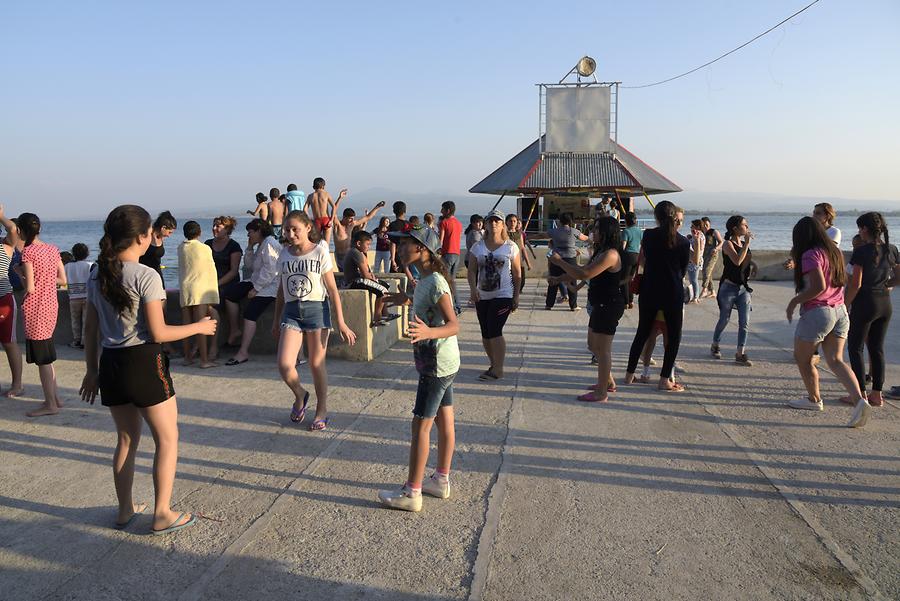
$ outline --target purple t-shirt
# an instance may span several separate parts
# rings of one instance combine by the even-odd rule
[[[831,270],[829,261],[825,251],[820,248],[814,248],[803,253],[802,258],[802,273],[805,275],[818,267],[823,273],[826,285],[825,290],[812,300],[803,303],[802,308],[806,310],[818,307],[825,306],[834,307],[844,303],[844,291],[843,287],[834,287],[831,283]]]

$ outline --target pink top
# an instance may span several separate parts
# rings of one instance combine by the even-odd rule
[[[843,287],[835,287],[831,285],[831,269],[828,257],[824,250],[820,248],[814,248],[803,253],[802,258],[802,273],[805,275],[818,267],[823,272],[826,285],[826,289],[815,298],[802,304],[802,308],[806,310],[818,307],[825,306],[832,307],[844,304],[844,291]]]
[[[31,263],[34,274],[34,291],[25,297],[22,307],[24,319],[25,334],[27,339],[38,341],[52,338],[56,324],[58,311],[57,288],[56,284],[60,254],[56,246],[40,242],[36,242],[24,248],[22,252],[22,264]]]

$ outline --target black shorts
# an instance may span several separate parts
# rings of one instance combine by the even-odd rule
[[[243,313],[243,318],[249,321],[256,322],[268,306],[275,301],[275,297],[260,296],[258,295],[248,300]],[[253,290],[253,284],[247,280],[233,285],[227,291],[226,300],[237,303],[246,298],[251,290]]]
[[[52,339],[40,340],[34,340],[26,339],[26,360],[28,364],[45,365],[51,364],[56,361],[57,357],[54,343]]]
[[[619,322],[624,313],[625,308],[625,304],[623,300],[622,300],[595,305],[592,303],[591,315],[589,321],[589,327],[592,332],[611,336],[615,334]]]
[[[373,294],[377,298],[381,298],[389,289],[387,282],[380,280],[377,281],[363,278],[352,281],[347,288],[352,289],[366,290]]]
[[[495,298],[488,300],[481,300],[476,303],[476,311],[481,330],[482,338],[487,339],[497,338],[503,335],[503,329],[512,309],[512,298]]]
[[[163,402],[175,395],[174,385],[169,372],[169,360],[160,344],[149,343],[123,348],[103,348],[99,364],[99,384],[102,406],[118,406],[132,404],[138,407],[149,407]]]

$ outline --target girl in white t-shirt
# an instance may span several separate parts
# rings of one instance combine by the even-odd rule
[[[351,346],[355,343],[356,335],[344,322],[341,303],[334,277],[332,260],[327,248],[318,244],[319,232],[307,215],[300,211],[291,211],[284,220],[282,234],[286,244],[278,257],[277,270],[280,281],[276,299],[275,317],[281,317],[273,322],[273,336],[279,338],[278,353],[278,367],[283,380],[295,395],[290,419],[298,424],[304,420],[310,393],[301,385],[296,367],[297,358],[306,334],[306,348],[317,399],[315,420],[309,426],[310,430],[324,430],[328,423],[326,400],[327,396],[327,373],[325,363],[325,351],[321,331],[326,327],[324,302],[328,296],[333,300],[336,320],[340,334]]]
[[[509,315],[518,308],[521,271],[518,245],[510,241],[505,225],[503,212],[492,210],[485,218],[485,237],[469,249],[468,280],[471,292],[471,301],[475,304],[484,347],[490,363],[489,368],[478,377],[485,381],[494,381],[503,377],[506,349],[503,328]]]

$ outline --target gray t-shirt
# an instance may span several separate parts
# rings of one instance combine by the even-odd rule
[[[366,262],[367,258],[362,252],[355,248],[351,248],[347,253],[344,258],[343,266],[344,280],[348,285],[354,281],[363,277],[359,269],[359,265]]]
[[[549,230],[549,235],[553,246],[553,250],[563,258],[575,258],[577,255],[577,249],[576,245],[578,238],[578,231],[568,226],[563,226]]]
[[[136,262],[124,262],[122,266],[122,286],[129,294],[133,300],[133,308],[120,315],[101,294],[97,270],[93,270],[89,279],[87,289],[87,301],[97,309],[102,348],[123,348],[153,342],[147,323],[145,306],[147,302],[167,299],[159,274],[153,269]]]

